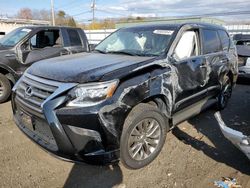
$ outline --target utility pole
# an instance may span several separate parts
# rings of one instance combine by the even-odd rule
[[[54,6],[54,0],[51,0],[51,15],[52,21],[52,25],[55,26],[55,19]]]
[[[91,9],[92,7],[92,23],[94,23],[95,19],[95,0],[93,0],[92,5]]]

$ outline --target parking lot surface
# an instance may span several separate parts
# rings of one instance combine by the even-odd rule
[[[250,187],[250,162],[245,155],[224,138],[213,115],[216,111],[212,107],[193,118],[183,123],[168,133],[165,145],[159,156],[148,166],[139,170],[128,170],[121,164],[114,166],[95,166],[84,164],[75,164],[56,159],[41,149],[31,141],[16,127],[12,117],[10,101],[4,104],[0,104],[0,187],[67,187],[71,188],[78,187],[119,187],[123,188],[128,187],[198,187],[209,188],[214,187],[213,182],[222,178],[220,177],[234,177],[244,187]],[[222,117],[226,124],[234,126],[250,126],[250,85],[238,85],[234,90],[232,98],[227,108],[222,113]]]

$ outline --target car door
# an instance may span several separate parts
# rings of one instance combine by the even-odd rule
[[[64,32],[65,36],[69,36],[66,38],[67,44],[67,46],[66,44],[68,50],[73,54],[82,52],[86,51],[85,43],[82,39],[80,35],[80,34],[77,29],[69,28],[65,29],[64,28]]]
[[[27,41],[22,45],[23,50],[23,56],[22,56],[24,64],[30,66],[30,64],[40,60],[55,57],[62,55],[68,54],[68,51],[63,47],[63,43],[61,35],[59,29],[45,29],[39,31],[35,34]]]
[[[222,44],[222,39],[219,35],[218,30],[213,29],[209,29],[203,28],[202,31],[202,41],[203,53],[205,57],[208,64],[209,72],[208,78],[210,79],[208,83],[208,96],[212,96],[216,95],[219,91],[220,87],[219,80],[220,80],[219,75],[222,70],[223,66],[229,63],[228,54],[228,50],[229,42],[228,40],[227,44]],[[227,45],[227,48],[226,46],[224,51],[222,45]],[[223,43],[226,42],[225,40]]]
[[[208,76],[209,72],[208,62],[206,58],[202,53],[200,29],[190,29],[183,32],[175,48],[173,55],[174,63],[172,64],[176,67],[178,74],[178,79],[180,87],[182,91],[177,97],[175,103],[175,111],[178,111],[200,100],[206,96],[207,88],[209,80]]]

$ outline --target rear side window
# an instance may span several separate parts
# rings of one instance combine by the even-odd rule
[[[70,43],[70,46],[80,46],[82,45],[81,40],[81,39],[78,32],[76,31],[78,30],[71,29],[67,29],[68,34]]]
[[[218,31],[219,35],[220,39],[221,39],[222,45],[223,50],[227,51],[229,48],[230,40],[228,35],[225,31],[221,30]]]
[[[203,53],[205,54],[219,52],[221,49],[221,45],[220,40],[218,36],[217,31],[213,30],[204,29],[203,32]]]

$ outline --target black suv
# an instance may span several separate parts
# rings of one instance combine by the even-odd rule
[[[14,30],[6,35],[0,39],[0,103],[5,102],[9,97],[11,93],[11,88],[21,76],[26,69],[33,63],[39,60],[63,55],[88,51],[88,42],[85,34],[83,30],[79,28],[63,27],[39,26],[30,26],[26,27],[21,27]]]
[[[129,168],[135,169],[143,167],[151,162],[160,152],[165,141],[166,133],[174,126],[190,117],[199,113],[208,105],[212,103],[217,103],[217,107],[221,109],[225,108],[237,78],[237,56],[235,48],[226,31],[223,27],[206,24],[191,24],[167,25],[147,25],[120,29],[105,39],[90,53],[83,53],[44,60],[33,64],[25,73],[15,86],[12,101],[15,122],[22,131],[32,140],[48,151],[62,158],[74,161],[84,161],[98,163],[104,163],[115,162],[120,158],[124,165]]]

